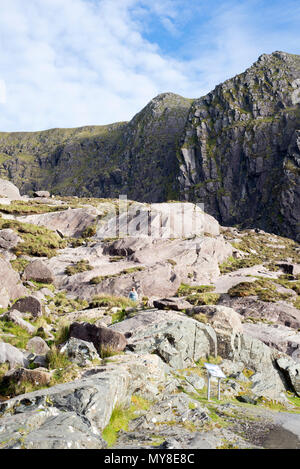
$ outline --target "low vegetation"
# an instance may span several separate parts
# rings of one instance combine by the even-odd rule
[[[117,307],[124,309],[128,307],[132,308],[136,307],[136,303],[131,300],[128,298],[121,296],[121,297],[105,295],[94,296],[93,300],[90,301],[89,306],[91,308],[97,308],[104,307],[108,308]]]
[[[205,293],[214,291],[215,287],[211,285],[207,285],[193,286],[182,283],[179,288],[176,294],[176,296],[181,297],[196,294]]]
[[[134,394],[131,399],[131,404],[128,408],[120,406],[116,406],[113,411],[109,423],[103,431],[102,435],[103,439],[107,442],[108,447],[113,446],[117,439],[119,430],[128,431],[128,426],[131,420],[135,419],[140,411],[147,411],[150,407],[152,403],[141,397]]]
[[[25,255],[30,256],[51,258],[57,254],[57,250],[67,247],[68,241],[62,239],[55,233],[47,228],[34,225],[13,220],[7,220],[0,218],[0,229],[12,229],[22,238],[24,242],[18,244],[13,250],[14,253],[18,258]]]
[[[93,270],[93,267],[90,265],[88,260],[82,259],[74,264],[67,267],[66,266],[65,272],[68,276],[72,276],[78,273],[81,273],[87,271]]]

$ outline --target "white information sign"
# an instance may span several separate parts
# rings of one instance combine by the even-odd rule
[[[219,366],[217,365],[210,364],[206,363],[204,363],[205,367],[210,375],[213,377],[220,378],[226,378],[225,374],[223,372]]]

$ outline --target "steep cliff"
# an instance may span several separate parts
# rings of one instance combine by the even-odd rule
[[[0,177],[7,177],[15,183],[23,193],[33,190],[50,189],[54,194],[83,196],[92,195],[98,197],[116,197],[120,194],[125,194],[132,199],[157,202],[178,196],[179,186],[177,178],[179,166],[176,154],[180,153],[179,143],[183,133],[192,100],[170,93],[166,93],[156,97],[128,123],[119,123],[107,126],[90,126],[77,129],[54,129],[41,132],[23,133],[0,133]]]
[[[206,210],[225,225],[240,224],[244,226],[255,226],[299,239],[300,233],[300,98],[300,56],[279,52],[268,55],[262,55],[255,64],[244,73],[235,77],[216,87],[214,91],[194,102],[189,117],[182,145],[182,161],[179,174],[181,196],[188,200],[204,202]]]
[[[300,240],[300,56],[279,52],[268,55],[262,55],[255,64],[243,73],[219,85],[207,95],[197,100],[190,100],[171,93],[166,93],[156,97],[128,123],[118,123],[107,126],[90,126],[77,129],[54,129],[42,132],[24,133],[0,133],[0,176],[12,180],[24,194],[33,190],[50,189],[53,194],[102,197],[116,197],[120,194],[126,194],[130,199],[147,202],[160,202],[172,199],[178,199],[204,203],[206,211],[215,217],[224,225],[240,224],[244,227],[257,227]]]

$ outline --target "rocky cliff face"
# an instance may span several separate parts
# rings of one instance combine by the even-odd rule
[[[128,123],[121,123],[100,127],[86,127],[78,129],[57,129],[33,133],[0,133],[0,176],[12,180],[24,193],[31,190],[50,189],[54,194],[102,197],[116,197],[120,194],[127,194],[129,199],[147,202],[160,202],[170,199],[178,199],[204,203],[206,211],[215,217],[224,225],[240,224],[249,227],[257,227],[299,239],[300,197],[299,181],[300,165],[300,56],[279,52],[268,55],[262,55],[255,64],[244,73],[226,81],[206,96],[194,101],[169,93],[159,95]]]
[[[54,193],[65,195],[108,197],[116,197],[120,194],[127,194],[130,199],[157,202],[176,197],[180,186],[176,178],[179,168],[176,154],[180,153],[179,145],[192,101],[171,93],[167,93],[158,96],[128,123],[119,123],[108,126],[92,126],[75,129],[54,129],[42,132],[24,133],[0,133],[0,175],[9,178],[24,192],[48,188]]]
[[[189,117],[182,148],[182,163],[180,167],[180,192],[186,199],[205,202],[205,209],[225,225],[238,224],[257,227],[299,238],[300,198],[299,182],[300,178],[300,57],[280,52],[276,52],[270,55],[262,55],[256,63],[244,73],[216,87],[214,91],[194,102]]]

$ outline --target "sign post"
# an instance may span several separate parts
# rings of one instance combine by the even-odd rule
[[[210,400],[210,385],[211,383],[210,378],[213,377],[218,378],[218,400],[220,400],[221,384],[221,379],[227,378],[219,366],[207,363],[203,363],[207,371],[207,378],[208,382],[207,387],[207,399]]]

